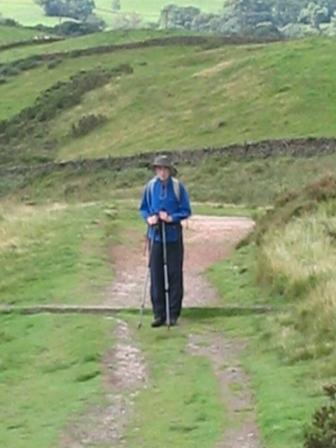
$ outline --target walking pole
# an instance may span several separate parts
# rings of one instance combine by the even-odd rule
[[[169,298],[170,292],[169,284],[168,267],[167,251],[166,230],[166,224],[163,220],[162,223],[162,234],[163,254],[164,276],[165,291],[166,307],[166,317],[167,321],[166,322],[169,330],[171,324],[170,309],[170,296]]]
[[[140,304],[139,318],[138,329],[141,329],[143,325],[144,314],[146,303],[147,294],[149,279],[150,278],[151,264],[153,248],[155,236],[155,226],[154,228],[154,232],[153,237],[151,241],[149,241],[150,247],[149,252],[148,267],[145,281],[144,292],[142,299],[141,306]]]

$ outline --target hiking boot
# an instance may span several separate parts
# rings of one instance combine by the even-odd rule
[[[157,328],[163,326],[165,324],[166,320],[165,318],[159,317],[158,318],[154,318],[156,319],[151,323],[151,327],[153,328]]]

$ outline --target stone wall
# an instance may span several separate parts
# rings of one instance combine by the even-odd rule
[[[238,144],[221,147],[210,147],[201,149],[179,150],[169,151],[173,160],[176,165],[196,165],[200,162],[208,157],[224,157],[230,159],[244,160],[253,159],[264,159],[272,157],[286,156],[293,157],[310,157],[327,155],[336,153],[336,138],[307,138],[309,139],[273,140],[268,140],[252,143]],[[121,157],[109,157],[97,159],[80,159],[62,162],[50,162],[43,164],[14,166],[12,167],[0,166],[0,175],[11,175],[15,176],[30,175],[46,175],[53,172],[67,170],[83,173],[107,169],[116,170],[115,171],[138,167],[148,167],[156,154],[168,153],[168,151],[153,151],[151,152],[140,153],[133,156]]]

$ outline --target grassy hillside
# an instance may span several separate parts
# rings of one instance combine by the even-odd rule
[[[126,63],[131,64],[134,74],[114,80],[84,96],[78,106],[59,110],[54,119],[43,125],[43,137],[36,141],[31,135],[19,140],[21,148],[27,146],[33,147],[37,154],[47,141],[54,142],[48,157],[60,159],[128,154],[149,150],[199,147],[270,138],[309,136],[335,136],[336,111],[335,104],[335,64],[332,56],[336,43],[332,40],[317,38],[303,41],[257,45],[225,46],[210,49],[198,46],[186,46],[150,47],[97,55],[59,59],[58,65],[51,69],[46,63],[8,78],[6,83],[0,86],[2,105],[0,119],[11,119],[24,108],[33,105],[36,97],[58,82],[66,80],[80,70],[87,70],[95,66],[109,68]],[[74,138],[71,134],[72,125],[76,125],[83,115],[94,114],[104,116],[104,125],[99,126],[80,138]],[[35,122],[34,127],[38,135],[39,122]],[[114,38],[112,33],[101,38]],[[67,42],[56,44],[67,46]]]
[[[258,240],[260,251],[257,267],[257,278],[260,284],[266,285],[281,296],[283,301],[295,305],[291,312],[286,312],[273,322],[274,342],[282,356],[291,361],[324,358],[320,373],[336,375],[335,344],[336,301],[334,296],[335,286],[335,256],[334,249],[336,230],[335,214],[336,202],[336,178],[330,175],[294,194],[284,196],[278,203],[274,211],[264,218]]]
[[[129,42],[136,42],[154,38],[158,38],[168,36],[172,36],[182,34],[177,31],[151,30],[132,30],[128,31],[110,31],[95,33],[83,36],[65,39],[57,42],[47,43],[42,46],[40,45],[30,45],[19,48],[15,48],[7,50],[0,51],[0,63],[6,63],[17,60],[27,58],[31,56],[38,55],[51,54],[61,52],[67,53],[66,52],[78,49],[82,49],[107,45],[116,45]],[[184,30],[183,35],[187,34]]]
[[[0,0],[0,12],[4,17],[13,19],[23,25],[29,26],[33,26],[42,23],[49,26],[53,26],[60,22],[58,18],[47,17],[43,15],[43,10],[32,0],[27,0],[23,1],[19,0],[13,0],[9,1],[5,0]]]
[[[256,401],[258,422],[266,448],[302,448],[304,426],[321,400],[321,385],[335,380],[335,212],[336,183],[333,176],[293,193],[286,193],[336,168],[336,154],[322,157],[244,160],[210,157],[197,165],[180,166],[180,176],[187,184],[193,200],[217,202],[193,207],[209,214],[243,213],[241,204],[255,209],[253,215],[262,215],[255,238],[229,261],[219,263],[209,271],[209,278],[222,294],[221,304],[233,303],[249,307],[258,304],[272,305],[278,311],[262,317],[252,313],[230,317],[218,311],[187,311],[185,325],[166,336],[145,330],[135,336],[142,348],[149,368],[150,386],[135,397],[134,415],[125,438],[131,446],[163,446],[169,438],[178,446],[194,448],[207,443],[214,447],[226,424],[226,406],[219,401],[218,384],[208,360],[188,354],[189,333],[213,332],[228,339],[228,334],[250,343],[241,360],[249,373]],[[275,137],[335,136],[335,63],[332,57],[336,44],[333,40],[319,39],[264,45],[218,46],[213,40],[198,46],[171,45],[80,56],[58,55],[56,60],[32,59],[19,64],[14,60],[28,56],[144,39],[149,33],[104,33],[52,44],[0,52],[2,62],[1,107],[1,162],[16,163],[128,154],[146,150],[209,146]],[[69,169],[40,176],[15,174],[0,177],[0,195],[11,192],[0,205],[0,303],[12,305],[54,303],[99,303],[113,274],[112,246],[117,242],[144,231],[136,209],[143,185],[151,174],[142,167],[117,172],[107,169],[80,172]],[[1,416],[0,445],[10,448],[56,446],[67,425],[89,406],[100,401],[102,394],[102,355],[113,348],[110,338],[115,323],[102,317],[0,316],[0,400]],[[82,137],[72,131],[80,127],[80,119],[91,114],[105,118]],[[273,204],[276,194],[285,193],[266,215],[255,207]],[[150,411],[165,402],[154,422]],[[109,72],[122,64],[134,70],[130,71]],[[134,327],[135,317],[126,313],[121,316]],[[224,203],[234,203],[228,211]]]
[[[13,43],[15,42],[28,40],[32,39],[36,36],[40,35],[41,33],[31,29],[20,27],[13,27],[2,25],[0,25],[0,46],[3,45]]]
[[[209,157],[195,166],[179,166],[179,176],[187,186],[193,201],[206,202],[213,202],[218,204],[218,212],[222,212],[224,204],[233,204],[253,208],[269,206],[273,204],[277,196],[299,188],[307,182],[312,182],[318,178],[336,170],[336,155],[309,158],[298,158],[282,157],[264,160],[227,160],[223,158]],[[141,197],[144,184],[151,178],[152,174],[147,168],[135,168],[119,171],[115,171],[108,168],[102,169],[89,169],[85,171],[68,168],[63,171],[53,172],[40,176],[33,173],[22,175],[2,176],[0,180],[0,198],[10,193],[12,197],[21,200],[42,202],[47,201],[78,201],[107,200],[114,197],[120,197],[129,199]]]
[[[35,25],[41,23],[52,26],[59,22],[58,18],[47,17],[43,14],[43,10],[32,0],[25,0],[24,2],[20,0],[12,0],[10,1],[0,0],[0,12],[3,16],[14,19],[20,23],[26,25]],[[167,0],[123,0],[121,2],[122,7],[121,11],[126,13],[135,12],[141,15],[145,21],[157,21],[161,10],[165,5],[171,3]],[[183,6],[188,6],[192,4],[200,8],[205,11],[217,11],[221,9],[223,5],[223,0],[192,0],[191,2],[187,0],[177,0],[173,3]],[[95,0],[96,8],[96,14],[104,19],[108,26],[113,22],[115,15],[112,10],[110,0]]]

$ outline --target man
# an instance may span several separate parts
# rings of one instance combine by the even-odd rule
[[[188,194],[183,184],[172,176],[177,173],[168,156],[157,156],[152,165],[156,176],[146,185],[140,207],[141,214],[148,225],[148,236],[150,248],[151,295],[154,317],[151,327],[159,327],[165,324],[168,318],[166,309],[164,266],[163,230],[166,234],[167,260],[168,267],[170,314],[170,325],[175,326],[182,310],[183,290],[183,239],[181,222],[191,216],[191,209]]]

